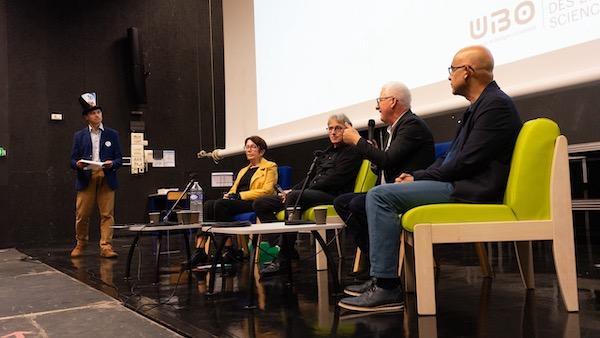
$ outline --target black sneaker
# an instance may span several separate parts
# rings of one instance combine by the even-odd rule
[[[206,264],[208,260],[208,256],[205,252],[205,248],[197,248],[191,256],[189,261],[186,261],[182,263],[181,271],[187,270],[195,267],[201,265]]]
[[[371,288],[361,294],[360,296],[343,298],[338,304],[341,307],[349,310],[365,312],[388,311],[396,311],[404,309],[404,297],[402,288],[400,286],[390,290],[384,289],[378,286],[374,283]]]
[[[287,261],[279,259],[275,259],[275,260],[268,264],[267,266],[260,270],[260,274],[262,278],[265,278],[273,276],[282,275],[286,273],[287,265]]]
[[[225,264],[232,264],[236,263],[243,262],[244,258],[244,254],[242,250],[233,248],[234,247],[228,247],[223,250],[222,257],[222,262]]]
[[[366,291],[375,285],[376,281],[376,277],[375,279],[374,277],[369,279],[369,280],[362,284],[352,285],[348,286],[344,289],[344,293],[345,293],[352,296],[359,296]]]

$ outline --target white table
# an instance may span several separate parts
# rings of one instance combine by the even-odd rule
[[[159,284],[159,274],[160,254],[162,238],[162,234],[172,232],[183,233],[185,242],[188,261],[189,261],[191,254],[189,243],[189,239],[188,230],[197,229],[202,227],[200,223],[188,224],[160,225],[154,225],[150,223],[147,224],[142,224],[129,226],[125,228],[132,232],[136,232],[136,235],[130,247],[127,259],[125,276],[126,280],[130,278],[130,268],[131,262],[135,248],[142,234],[155,233],[157,234],[157,238],[155,246],[155,283]]]
[[[337,268],[324,240],[320,233],[329,230],[338,230],[344,228],[344,223],[311,224],[291,225],[287,225],[283,222],[253,224],[249,226],[235,227],[215,227],[208,225],[202,227],[202,231],[211,234],[220,234],[225,235],[217,245],[215,257],[220,257],[226,239],[231,235],[249,235],[253,243],[250,255],[250,265],[248,271],[249,283],[246,309],[253,309],[257,307],[254,304],[254,290],[255,286],[254,271],[255,264],[254,259],[258,245],[257,244],[257,236],[263,234],[299,232],[311,232],[319,244],[322,248],[322,252],[326,255],[328,269],[334,282],[334,294],[339,295],[340,289]],[[211,276],[207,292],[207,295],[213,295],[215,276],[218,261],[215,259],[211,268]],[[291,285],[292,282],[292,275],[290,255],[287,255],[288,259],[287,269],[288,280]],[[319,247],[316,252],[319,252]]]

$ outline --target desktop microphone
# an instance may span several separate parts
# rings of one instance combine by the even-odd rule
[[[369,119],[368,122],[368,138],[366,138],[370,141],[371,141],[375,138],[374,137],[375,121],[373,119]]]
[[[194,182],[197,175],[198,174],[194,172],[190,174],[189,175],[190,180],[178,198],[167,212],[162,221],[166,224],[177,224],[177,222],[171,222],[168,220],[170,216],[173,212],[175,208],[190,189]]]
[[[314,221],[300,220],[293,220],[294,214],[297,210],[298,204],[306,188],[308,182],[316,164],[319,159],[319,157],[325,152],[321,150],[317,150],[313,152],[314,158],[312,163],[307,172],[307,175],[303,183],[303,185],[297,198],[295,202],[292,211],[288,214],[288,218],[289,219],[285,220],[285,225],[291,225],[308,224],[315,223]]]
[[[312,170],[313,171],[315,166],[318,161],[319,157],[325,152],[322,150],[315,150],[313,153],[314,157],[313,162],[312,161],[310,168],[309,166],[308,174],[312,174]]]

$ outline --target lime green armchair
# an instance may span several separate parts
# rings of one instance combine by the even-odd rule
[[[472,204],[452,203],[428,205],[413,208],[401,216],[405,248],[404,268],[407,292],[417,292],[417,312],[421,315],[436,315],[433,258],[433,245],[440,243],[457,243],[514,241],[522,279],[527,289],[534,289],[533,262],[531,240],[551,240],[553,244],[554,261],[558,280],[565,308],[570,312],[578,312],[576,268],[567,144],[566,138],[562,136],[556,123],[546,118],[539,118],[525,123],[520,132],[514,150],[503,204]]]
[[[375,186],[377,180],[377,176],[371,169],[371,164],[369,160],[364,159],[358,172],[357,177],[355,183],[354,192],[366,192],[370,189]],[[319,205],[306,209],[302,214],[301,218],[307,220],[315,221],[314,212],[314,208],[327,208],[327,216],[338,216],[332,204],[328,204],[326,205]],[[281,211],[276,214],[278,220],[283,221],[285,216],[285,211]]]

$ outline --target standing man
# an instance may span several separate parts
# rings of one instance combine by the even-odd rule
[[[81,257],[88,244],[89,237],[88,232],[89,222],[93,209],[94,203],[97,203],[100,215],[100,256],[104,258],[115,258],[119,255],[112,248],[114,217],[115,190],[118,186],[116,170],[122,165],[122,157],[118,132],[103,125],[102,108],[97,106],[96,93],[91,92],[80,95],[79,101],[83,108],[82,114],[89,125],[74,134],[71,156],[71,168],[77,171],[76,186],[77,193],[76,206],[76,222],[75,227],[77,244],[71,253],[71,257]]]
[[[345,291],[359,296],[343,298],[338,305],[344,308],[360,311],[400,310],[404,305],[404,295],[398,274],[398,259],[399,239],[402,229],[398,215],[415,206],[456,201],[470,203],[501,203],[504,195],[513,149],[522,124],[516,107],[511,98],[502,91],[493,79],[494,60],[490,51],[481,45],[462,48],[455,56],[449,68],[449,79],[453,94],[465,97],[471,103],[460,120],[456,136],[448,152],[426,169],[400,175],[396,180],[396,184],[381,185],[372,189],[367,194],[366,206],[369,229],[370,246],[379,248],[370,252],[372,279],[360,285],[349,286]]]
[[[321,204],[332,204],[335,197],[343,193],[353,191],[357,175],[362,163],[361,156],[355,151],[354,147],[344,144],[343,139],[344,128],[352,123],[345,114],[336,114],[329,117],[326,129],[328,133],[331,145],[317,157],[315,167],[306,183],[306,187],[300,198],[301,187],[305,184],[303,180],[291,189],[275,195],[260,197],[254,201],[253,208],[258,218],[262,223],[276,221],[276,213],[287,207],[293,207],[299,198],[297,205],[302,210]],[[298,233],[288,233],[280,237],[280,244],[283,249],[279,252],[279,256],[269,265],[260,271],[262,278],[284,273],[287,261],[286,252],[289,252],[291,258],[299,258],[299,254],[295,249],[293,244]],[[287,246],[287,251],[283,246]]]
[[[383,150],[376,147],[359,135],[358,131],[351,126],[347,125],[344,131],[343,139],[346,144],[354,145],[357,151],[374,165],[376,170],[382,170],[382,183],[393,183],[395,178],[404,172],[410,172],[426,168],[433,163],[435,155],[433,136],[425,122],[411,111],[411,94],[409,89],[403,84],[399,82],[389,82],[382,87],[380,94],[376,101],[376,108],[380,113],[380,118],[387,126],[387,136]],[[358,193],[351,192],[338,196],[334,201],[334,206],[338,214],[347,225],[347,229],[354,239],[356,245],[361,249],[362,255],[359,271],[351,275],[357,279],[370,279],[369,270],[369,242],[367,220],[365,207],[366,193]]]

